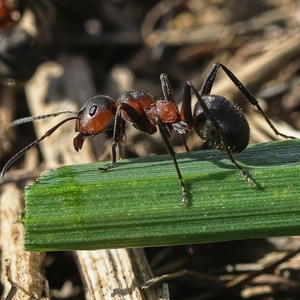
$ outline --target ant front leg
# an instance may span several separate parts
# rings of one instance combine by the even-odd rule
[[[107,167],[103,168],[98,168],[98,171],[107,171],[113,167],[113,166],[116,162],[116,147],[121,141],[125,133],[124,130],[124,121],[122,118],[120,109],[119,106],[116,112],[114,126],[113,136],[112,151],[112,160],[110,164]]]
[[[116,146],[121,142],[124,135],[125,135],[124,130],[125,123],[124,118],[125,120],[124,112],[127,114],[126,118],[131,122],[134,127],[143,132],[150,134],[154,134],[157,130],[155,125],[150,122],[145,116],[141,115],[130,105],[126,103],[120,102],[116,112],[114,127],[113,139],[112,148],[112,160],[110,164],[105,168],[99,168],[99,170],[106,171],[112,168],[116,161]]]
[[[168,139],[168,135],[169,133],[165,125],[159,117],[160,116],[155,115],[154,118],[156,123],[159,128],[160,133],[162,137],[166,147],[173,160],[177,174],[178,174],[178,178],[180,182],[181,186],[182,194],[182,204],[185,205],[187,204],[187,194],[183,180],[177,161],[175,156],[176,154]]]
[[[240,91],[248,101],[258,109],[261,113],[270,127],[274,132],[277,136],[282,136],[283,138],[290,139],[296,139],[296,138],[292,136],[288,136],[278,131],[273,124],[266,114],[265,114],[258,101],[251,93],[238,79],[226,66],[218,62],[215,62],[212,67],[207,78],[211,78],[210,80],[208,79],[206,84],[209,88],[210,90],[218,70],[221,67],[230,79]]]

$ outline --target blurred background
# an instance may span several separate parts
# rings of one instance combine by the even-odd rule
[[[15,119],[32,115],[40,115],[61,110],[78,110],[88,99],[98,94],[105,94],[117,100],[122,92],[130,90],[143,90],[152,93],[157,100],[163,98],[159,77],[161,73],[167,73],[177,102],[180,107],[185,81],[190,80],[199,89],[212,64],[217,61],[227,66],[256,97],[278,130],[288,135],[299,136],[300,122],[300,1],[292,0],[237,1],[213,0],[209,1],[185,0],[178,1],[128,0],[39,0],[0,0],[0,162],[2,167],[12,155],[43,134],[62,119],[43,120],[18,126],[8,130],[9,123]],[[170,282],[171,299],[244,299],[300,299],[299,275],[299,258],[285,273],[280,269],[261,279],[212,298],[205,294],[215,289],[215,284],[209,277],[225,278],[260,267],[258,261],[273,251],[281,251],[298,242],[296,238],[293,242],[280,239],[236,242],[150,249],[145,250],[155,276],[186,269],[208,275],[203,279],[182,277]],[[46,170],[60,165],[110,159],[112,126],[90,143],[85,142],[82,152],[77,153],[73,148],[74,124],[67,124],[41,143],[40,148],[30,150],[12,166],[7,181],[18,181],[18,188],[25,186],[21,178],[35,178]],[[71,253],[48,253],[45,262],[45,274],[53,294],[53,299],[84,299],[84,287],[81,281],[78,268]],[[241,106],[251,124],[251,143],[266,142],[277,138],[259,113],[250,105],[220,69],[211,93],[222,95]],[[159,134],[148,136],[127,125],[127,139],[123,154],[126,158],[166,153],[165,147]],[[202,141],[191,132],[187,136],[187,143],[191,150],[201,149]],[[177,153],[185,151],[180,137],[175,134],[171,141]],[[67,281],[73,283],[67,294],[61,292]],[[248,264],[243,270],[237,271],[236,264]],[[270,287],[266,291],[259,286]]]

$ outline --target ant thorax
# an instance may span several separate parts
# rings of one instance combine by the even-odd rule
[[[158,100],[158,101],[154,103],[147,107],[143,108],[148,118],[155,124],[154,116],[158,116],[161,120],[163,122],[166,124],[172,124],[180,121],[181,119],[180,113],[178,111],[174,104],[166,100]]]

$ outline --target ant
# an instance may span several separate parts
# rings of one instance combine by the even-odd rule
[[[156,132],[156,125],[158,126],[166,147],[172,158],[181,184],[182,194],[182,203],[186,206],[186,191],[182,176],[175,157],[175,152],[168,140],[173,130],[182,135],[193,129],[202,140],[206,142],[209,148],[217,149],[226,152],[231,161],[241,172],[250,185],[254,185],[254,182],[242,166],[238,164],[231,153],[240,153],[248,146],[250,137],[250,127],[242,109],[222,96],[210,94],[214,82],[220,66],[230,79],[250,103],[251,105],[255,105],[275,134],[285,138],[295,139],[295,137],[283,134],[278,131],[264,112],[258,101],[227,67],[216,61],[212,66],[204,80],[199,92],[190,81],[187,81],[184,89],[183,100],[179,118],[178,111],[168,79],[167,74],[161,74],[160,80],[165,100],[159,100],[150,104],[144,98],[137,101],[131,97],[132,92],[128,92],[130,96],[130,100],[127,105],[126,92],[118,99],[121,103],[116,114],[114,133],[114,141],[112,145],[112,162],[105,168],[99,168],[106,171],[112,167],[116,162],[115,153],[115,148],[125,134],[123,130],[122,120],[127,120],[131,122],[133,126],[141,131],[151,134]],[[191,94],[192,90],[198,100],[192,113],[191,101],[192,97]],[[169,119],[171,106],[174,111],[174,120]],[[160,111],[166,103],[168,110]],[[189,151],[184,138],[183,140],[186,150]],[[128,119],[122,110],[130,114]]]
[[[71,113],[77,115],[63,120],[47,132],[40,138],[28,145],[9,160],[4,167],[1,174],[2,177],[11,164],[28,150],[53,133],[56,129],[69,120],[76,119],[75,131],[80,133],[74,139],[73,145],[76,151],[81,150],[84,140],[89,136],[94,137],[105,130],[114,115],[115,117],[112,148],[112,162],[105,168],[98,168],[107,172],[116,162],[116,146],[124,142],[125,132],[125,122],[129,121],[136,129],[149,134],[154,134],[158,127],[167,149],[173,160],[182,189],[182,202],[185,206],[187,199],[187,194],[180,170],[177,163],[174,150],[170,144],[169,139],[173,130],[183,135],[188,131],[194,129],[198,136],[208,144],[210,148],[215,148],[227,153],[231,161],[242,173],[250,185],[254,185],[253,181],[246,171],[236,162],[232,154],[242,152],[249,143],[250,129],[247,119],[239,107],[222,96],[210,94],[215,79],[220,66],[249,102],[257,107],[275,134],[287,138],[295,139],[278,131],[263,111],[257,100],[227,67],[220,63],[215,62],[209,71],[199,92],[190,81],[186,82],[184,90],[182,107],[180,113],[176,105],[167,75],[162,73],[160,77],[164,100],[155,100],[151,94],[143,91],[129,91],[122,94],[115,103],[109,96],[99,95],[88,100],[79,112],[59,112],[47,115],[16,120],[12,125],[19,124],[64,113]],[[192,114],[191,101],[191,94],[192,90],[198,100]],[[189,151],[184,138],[183,140],[187,151]]]

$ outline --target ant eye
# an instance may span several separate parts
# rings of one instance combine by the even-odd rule
[[[94,116],[97,110],[97,105],[93,105],[89,110],[89,114],[91,117]]]

